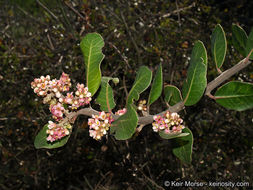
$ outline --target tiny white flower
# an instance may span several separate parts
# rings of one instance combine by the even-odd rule
[[[56,97],[59,98],[61,97],[61,93],[59,92],[60,91],[56,92]]]

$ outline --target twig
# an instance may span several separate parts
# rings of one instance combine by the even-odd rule
[[[75,8],[65,1],[63,2],[75,13],[82,19],[85,20],[85,19]]]
[[[232,76],[246,67],[252,62],[250,60],[249,62],[249,57],[246,58],[242,60],[231,68],[223,72],[217,77],[212,81],[208,83],[206,90],[205,95],[209,96],[211,99],[215,99],[215,98],[211,93],[211,91],[217,87],[222,83],[228,79]]]
[[[180,15],[180,11],[177,11],[177,15],[180,28],[181,26],[181,24],[180,19],[181,21]],[[179,10],[178,3],[178,1],[176,0],[176,6],[177,10]]]
[[[159,17],[161,18],[158,19],[165,18],[169,17],[174,14],[178,14],[180,12],[184,11],[193,7],[195,7],[195,2],[193,3],[187,7],[180,8],[176,10],[169,13],[165,14]]]
[[[141,124],[142,125],[138,125],[140,126],[136,128],[136,132],[139,133],[145,125]]]
[[[93,190],[94,189],[89,182],[85,175],[84,174],[84,178],[86,183],[91,190]]]
[[[142,169],[135,165],[132,165],[145,177],[143,178],[147,178],[145,179],[150,182],[153,186],[155,186],[156,189],[161,190],[165,190],[162,186],[158,185],[155,181],[146,175],[142,170]]]
[[[51,50],[54,50],[55,49],[53,45],[52,41],[49,34],[47,34],[47,36],[50,46]]]
[[[99,115],[99,113],[98,111],[93,109],[94,108],[84,108],[76,112],[70,112],[70,113],[66,115],[66,118],[62,120],[60,124],[63,124],[67,122],[73,120],[71,119],[80,115],[92,116],[93,115]],[[184,103],[182,102],[180,102],[175,105],[171,107],[165,111],[164,111],[160,113],[155,115],[164,115],[167,111],[174,112],[178,112],[184,108]],[[148,116],[139,117],[138,124],[139,125],[147,125],[153,122],[153,117],[154,115],[146,115]],[[119,118],[120,116],[112,114],[113,119],[115,120]]]
[[[115,45],[110,42],[108,42],[109,44],[110,45],[114,48],[124,61],[128,67],[129,68],[131,68],[128,62],[128,61],[127,57],[123,55]]]
[[[52,12],[43,4],[38,0],[35,1],[50,14],[54,19],[58,20],[58,17]]]

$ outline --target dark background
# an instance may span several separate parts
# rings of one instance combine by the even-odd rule
[[[104,76],[120,77],[120,83],[113,87],[118,108],[124,108],[125,94],[123,86],[124,80],[128,90],[130,89],[139,66],[145,65],[154,71],[161,62],[163,66],[164,76],[164,83],[173,84],[180,88],[186,76],[190,55],[194,41],[199,40],[203,41],[208,51],[209,59],[208,82],[218,75],[211,57],[210,44],[210,34],[217,23],[221,24],[225,30],[228,42],[228,51],[222,71],[229,68],[243,58],[231,46],[231,27],[233,22],[239,24],[249,33],[253,23],[253,1],[238,1],[234,0],[214,1],[195,1],[185,0],[179,1],[151,0],[99,0],[95,1],[81,0],[68,1],[56,0],[0,0],[0,163],[0,189],[6,190],[27,189],[56,189],[60,190],[99,189],[109,190],[114,189],[163,189],[165,181],[217,181],[248,182],[252,183],[253,129],[252,110],[242,112],[230,111],[225,109],[204,96],[197,105],[189,107],[180,113],[185,121],[185,125],[191,129],[194,135],[193,160],[191,165],[182,164],[171,152],[171,141],[163,140],[147,126],[137,135],[127,141],[116,141],[113,137],[109,136],[98,142],[89,137],[86,117],[79,117],[75,123],[73,133],[65,146],[54,150],[35,150],[33,143],[35,136],[42,127],[50,118],[48,106],[42,104],[42,100],[35,95],[30,87],[30,83],[36,77],[49,74],[54,78],[59,78],[63,71],[70,74],[73,83],[84,82],[85,74],[83,59],[79,44],[82,37],[89,32],[99,32],[106,42],[103,51],[106,56],[102,64],[102,72]],[[231,79],[253,82],[253,66],[251,65]],[[151,113],[157,113],[165,109],[164,102],[160,98],[151,108]],[[149,90],[141,95],[141,99],[147,98]]]

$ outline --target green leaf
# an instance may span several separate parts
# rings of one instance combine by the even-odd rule
[[[96,102],[100,104],[100,109],[103,111],[110,112],[115,106],[113,91],[110,85],[109,86],[109,81],[112,80],[113,80],[113,78],[107,77],[102,77],[101,83],[101,87],[100,91],[96,100]]]
[[[35,138],[34,145],[36,149],[43,148],[51,149],[60,147],[66,144],[70,136],[71,135],[66,136],[59,140],[51,143],[52,142],[48,142],[46,138],[47,138],[48,134],[46,132],[48,129],[48,124],[46,124],[43,128],[37,135]]]
[[[134,99],[135,100],[138,101],[140,93],[147,89],[151,82],[152,77],[152,73],[148,67],[144,66],[142,66],[137,73],[137,75],[134,83],[129,93],[127,100],[127,105],[132,104]]]
[[[189,135],[191,133],[180,133],[172,134],[168,134],[163,131],[159,131],[160,138],[161,137],[164,139],[171,139],[175,138],[182,137]]]
[[[151,89],[148,100],[148,104],[146,105],[150,105],[157,100],[160,96],[162,92],[163,82],[162,69],[162,65],[160,64],[158,68],[152,84]]]
[[[182,130],[185,133],[189,133],[189,135],[173,139],[173,148],[172,150],[174,155],[177,157],[184,163],[190,164],[192,160],[192,152],[193,140],[193,136],[191,130],[187,128],[186,128]]]
[[[246,48],[246,56],[250,53],[253,48],[253,28],[252,28],[247,41]],[[253,59],[253,51],[250,56],[250,59]]]
[[[215,94],[216,100],[217,103],[228,109],[236,110],[237,111],[241,111],[253,108],[253,84],[249,83],[242,82],[236,81],[232,81],[234,82],[229,82],[225,84],[217,90]]]
[[[201,58],[202,58],[204,64],[207,66],[207,62],[208,62],[207,58],[207,54],[206,49],[202,41],[198,40],[199,41],[196,41],[192,50],[191,56],[190,63],[193,62],[193,63],[198,61],[200,57]]]
[[[217,69],[220,69],[225,59],[226,52],[227,48],[227,45],[225,33],[221,25],[219,23],[215,28],[212,33],[211,40],[211,49],[216,66]]]
[[[201,41],[197,41],[194,46],[192,52],[191,56],[190,65],[187,74],[187,78],[184,82],[183,86],[182,91],[183,98],[186,106],[190,106],[195,104],[199,101],[203,94],[205,90],[207,83],[206,75],[207,73],[207,57],[206,50],[202,42]]]
[[[169,105],[172,106],[183,100],[182,97],[180,90],[175,86],[171,85],[166,85],[164,89],[165,98],[163,99],[167,102],[168,102]]]
[[[138,123],[138,117],[136,111],[132,106],[131,104],[127,106],[127,111],[124,115],[120,116],[117,120],[113,122],[111,127],[110,129],[110,133],[114,133],[116,139],[119,140],[125,140],[131,138],[135,131]]]
[[[99,87],[101,82],[101,76],[100,65],[104,57],[104,53],[103,55],[102,50],[104,43],[103,39],[101,35],[97,33],[90,33],[85,36],[82,40],[80,45],[83,55],[84,55],[84,59],[86,71],[86,84],[90,93],[92,94],[92,96],[95,94]]]
[[[232,27],[232,42],[236,50],[240,53],[245,57],[247,56],[245,51],[248,37],[245,31],[239,26],[235,24],[233,24]]]

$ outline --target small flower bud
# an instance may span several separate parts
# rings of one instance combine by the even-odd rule
[[[112,80],[114,84],[118,84],[119,82],[119,78],[113,78]]]

